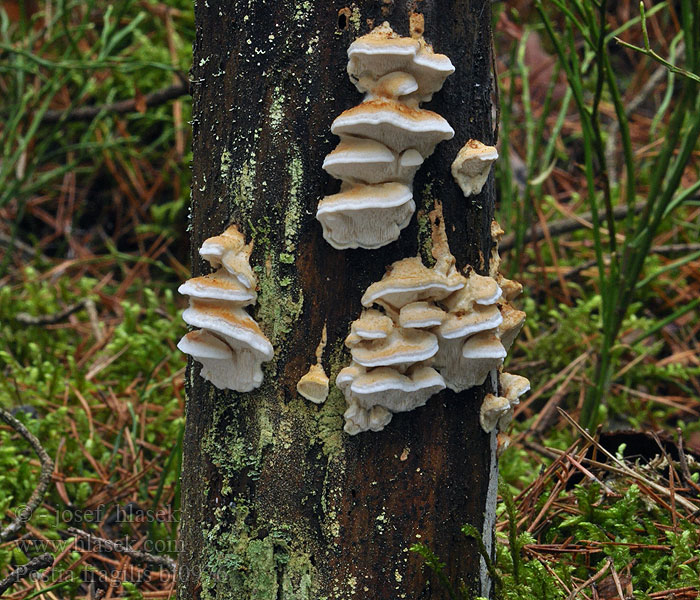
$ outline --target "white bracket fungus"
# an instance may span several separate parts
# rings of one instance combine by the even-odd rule
[[[340,143],[324,160],[323,168],[331,175],[343,181],[340,193],[324,197],[318,204],[317,218],[322,224],[324,237],[335,249],[358,248],[374,249],[395,241],[403,228],[407,226],[415,210],[412,194],[412,181],[417,170],[439,142],[453,137],[454,131],[447,121],[438,114],[420,108],[418,104],[429,100],[455,69],[447,55],[435,54],[425,40],[400,37],[391,28],[387,22],[351,43],[348,52],[348,73],[352,82],[366,96],[362,103],[341,113],[333,122],[330,131],[340,137]]]
[[[440,260],[431,270],[416,257],[402,260],[391,265],[383,279],[369,286],[362,298],[362,303],[366,308],[358,319],[353,322],[345,343],[351,350],[353,362],[338,373],[336,384],[343,392],[348,403],[345,431],[351,434],[369,430],[378,431],[390,421],[392,413],[408,411],[425,404],[430,397],[447,387],[455,391],[461,391],[483,384],[490,372],[501,367],[507,351],[524,322],[524,314],[510,306],[503,297],[501,288],[495,279],[477,274],[470,268],[466,276],[456,271],[451,260]],[[493,428],[511,408],[510,396],[504,391],[504,398],[492,395],[482,412],[482,423]]]
[[[507,352],[524,323],[525,314],[508,304],[523,287],[497,274],[497,278],[477,274],[471,267],[463,274],[458,272],[448,246],[439,204],[430,216],[433,221],[433,254],[437,262],[433,268],[426,267],[419,257],[403,259],[390,265],[384,277],[368,287],[361,299],[364,309],[360,317],[352,323],[345,344],[351,349],[352,363],[337,374],[336,384],[346,396],[345,431],[352,435],[365,431],[378,431],[388,424],[393,413],[408,411],[425,404],[430,397],[446,388],[459,392],[484,383],[489,375],[501,367]],[[519,397],[529,389],[529,382],[523,377],[503,373],[501,395],[488,394],[481,409],[481,425],[487,431],[508,426]]]
[[[480,423],[485,432],[489,433],[494,430],[497,426],[502,430],[506,428],[512,422],[514,407],[519,404],[519,398],[524,394],[530,390],[530,382],[524,377],[503,372],[500,376],[501,390],[503,396],[497,396],[493,394],[487,394],[482,404],[480,411]]]
[[[205,240],[199,253],[216,271],[208,275],[190,279],[179,287],[179,292],[190,297],[190,307],[183,312],[183,319],[189,325],[202,328],[188,333],[178,342],[178,348],[202,364],[200,375],[218,388],[246,392],[259,387],[263,379],[261,363],[272,359],[274,350],[255,320],[243,308],[257,301],[256,289],[257,281],[249,262],[252,244],[246,245],[243,235],[232,225],[223,234]]]
[[[451,169],[452,174],[466,197],[480,193],[487,179],[492,164],[498,157],[498,153],[495,147],[485,145],[477,140],[470,139],[460,150],[452,164]]]

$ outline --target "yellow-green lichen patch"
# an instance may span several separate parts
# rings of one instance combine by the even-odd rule
[[[285,95],[280,86],[274,86],[272,94],[272,100],[269,111],[270,125],[270,130],[274,137],[279,137],[280,131],[285,118],[284,109]]]
[[[296,7],[294,16],[294,20],[300,23],[305,23],[307,20],[313,7],[313,3],[309,0],[305,0],[299,3]]]
[[[303,306],[303,292],[294,286],[287,276],[281,276],[279,258],[271,253],[266,256],[264,267],[256,267],[259,281],[259,291],[256,318],[261,324],[266,334],[275,348],[279,349],[284,338],[292,329],[294,325],[301,315]]]
[[[204,524],[205,540],[200,581],[202,585],[201,599],[206,600],[238,600],[242,598],[253,600],[310,600],[314,599],[313,580],[313,568],[308,554],[299,548],[297,534],[278,528],[266,528],[263,534],[249,525],[250,511],[241,501],[214,511],[218,521],[214,526]]]
[[[317,435],[325,456],[331,459],[339,455],[344,447],[344,439],[347,434],[343,431],[343,414],[347,407],[345,398],[342,391],[335,384],[335,380],[339,371],[350,362],[349,354],[341,338],[331,349],[329,363],[329,370],[331,383],[327,399],[319,408],[316,414],[317,422]]]
[[[230,188],[231,192],[231,207],[238,213],[240,221],[244,222],[249,220],[252,208],[255,204],[256,200],[255,195],[255,184],[256,162],[255,158],[251,157],[244,161],[239,172],[234,175]]]
[[[351,26],[354,30],[356,34],[359,33],[361,25],[361,13],[359,8],[355,5],[353,5],[351,14],[348,20]]]
[[[318,433],[318,437],[321,444],[324,455],[330,458],[341,452],[343,448],[343,414],[346,408],[346,403],[342,391],[334,385],[332,385],[327,399],[319,408],[317,413]]]
[[[231,492],[231,482],[237,478],[243,473],[251,479],[256,479],[259,475],[265,450],[274,444],[274,436],[271,423],[264,407],[256,406],[257,426],[257,440],[251,441],[252,435],[250,430],[244,438],[237,425],[231,421],[230,408],[218,402],[215,406],[210,433],[202,441],[202,449],[219,471],[222,477],[221,495],[225,497]],[[236,402],[246,405],[237,406],[237,410],[245,410],[252,405],[246,399],[239,397]],[[221,447],[220,439],[227,439],[226,449]]]
[[[290,253],[294,251],[300,225],[302,211],[301,196],[301,188],[303,181],[303,162],[295,152],[289,162],[288,170],[289,180],[289,188],[286,200],[286,208],[284,220],[284,238],[286,252]]]
[[[220,173],[222,178],[225,182],[228,181],[233,158],[231,152],[227,150],[224,150],[221,155],[221,160]]]

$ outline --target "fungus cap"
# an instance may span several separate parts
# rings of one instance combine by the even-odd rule
[[[506,350],[509,350],[523,326],[526,318],[526,313],[516,309],[508,303],[500,304],[500,308],[503,320],[498,329],[501,341]]]
[[[232,358],[233,353],[232,349],[223,341],[206,330],[194,330],[184,335],[177,344],[177,348],[184,353],[190,355],[201,363],[203,359],[223,360]]]
[[[503,298],[508,302],[509,302],[516,298],[522,292],[523,288],[522,284],[514,280],[510,280],[499,274],[497,278],[497,281],[502,290]]]
[[[351,324],[351,334],[346,341],[346,345],[351,345],[356,338],[358,341],[365,340],[382,339],[387,338],[394,328],[394,323],[391,318],[375,309],[369,309],[363,311],[360,317]]]
[[[423,158],[416,150],[408,149],[399,155],[375,140],[344,136],[334,150],[324,158],[323,167],[330,175],[345,182],[371,184],[383,183],[393,181],[410,184],[416,172],[423,162]]]
[[[368,410],[353,401],[348,407],[344,414],[345,421],[344,430],[347,434],[354,435],[369,430],[377,432],[383,430],[386,425],[391,421],[392,413],[380,406],[375,406]]]
[[[488,433],[494,430],[499,423],[499,420],[511,410],[510,404],[507,398],[491,394],[487,394],[482,403],[480,410],[480,423],[483,430]]]
[[[412,369],[404,375],[389,367],[379,367],[359,376],[353,381],[350,389],[353,398],[362,406],[369,408],[376,405],[381,406],[393,412],[400,412],[409,411],[424,405],[431,396],[445,389],[445,383],[442,377],[435,369],[428,367],[417,367]]]
[[[232,275],[239,280],[241,284],[250,290],[254,290],[257,284],[257,279],[249,263],[249,259],[252,251],[252,243],[245,245],[245,238],[235,224],[225,230],[222,234],[208,238],[203,242],[199,252],[201,257],[208,261],[213,268],[223,267]]]
[[[399,237],[401,231],[409,222],[415,210],[411,189],[400,183],[392,182],[372,186],[366,185],[358,185],[334,195],[327,196],[319,202],[316,218],[322,223],[324,237],[335,249],[341,249],[362,247],[369,249],[378,248],[394,241]]]
[[[444,118],[434,112],[411,107],[394,100],[384,99],[372,99],[364,102],[341,113],[333,122],[331,128],[332,133],[341,136],[369,137],[380,142],[394,151],[400,153],[409,148],[415,149],[425,158],[429,156],[440,141],[451,139],[454,135],[454,130]]]
[[[244,236],[235,225],[231,225],[222,234],[208,238],[203,242],[199,251],[200,255],[214,267],[221,267],[221,259],[226,252],[242,253],[249,256],[252,249],[252,245],[246,245]]]
[[[371,92],[374,81],[393,71],[404,71],[413,75],[418,83],[416,100],[429,101],[433,94],[441,88],[446,78],[455,70],[448,56],[434,53],[431,47],[422,41],[398,36],[386,22],[367,34],[355,40],[348,49],[349,60],[347,70],[352,81],[361,92]]]
[[[452,164],[451,171],[454,178],[462,190],[465,197],[480,193],[487,179],[492,164],[498,157],[498,153],[495,147],[485,145],[477,140],[470,139],[460,150]]]
[[[466,339],[462,348],[462,355],[464,358],[477,359],[500,359],[500,365],[506,356],[506,351],[497,335],[491,330],[476,334]]]
[[[393,99],[397,99],[401,97],[415,92],[418,88],[415,78],[411,74],[400,71],[393,71],[379,78],[371,87],[368,91],[370,96],[373,97]]]
[[[528,379],[518,375],[502,372],[500,375],[500,382],[503,396],[505,396],[511,403],[511,405],[517,405],[519,402],[519,397],[530,391],[530,383]]]
[[[470,335],[498,327],[502,322],[503,319],[501,313],[496,305],[484,306],[475,305],[471,312],[449,312],[444,322],[436,329],[436,333],[441,337],[447,339],[465,338]]]
[[[234,277],[224,269],[219,269],[211,274],[189,279],[178,288],[179,293],[185,295],[202,300],[221,300],[234,303],[240,306],[254,304],[258,295],[250,288],[243,285],[239,279]]]
[[[438,350],[438,344],[436,336],[429,332],[422,330],[395,328],[388,337],[384,339],[364,341],[354,346],[351,351],[353,360],[360,365],[366,367],[393,366],[399,368],[403,365],[408,365],[429,359],[435,355]]]
[[[449,318],[447,313],[442,309],[433,303],[425,301],[417,301],[402,306],[399,313],[399,323],[401,327],[408,328],[427,328],[440,325],[445,319]]]
[[[335,382],[336,386],[343,391],[347,398],[349,398],[349,393],[348,391],[353,381],[358,377],[365,373],[366,369],[353,361],[351,364],[345,367],[338,372]]]
[[[196,330],[188,333],[178,342],[177,348],[201,364],[200,376],[220,389],[235,389],[239,383],[235,375],[231,373],[231,367],[234,351],[223,341],[206,330]]]
[[[321,364],[315,364],[310,367],[308,372],[298,381],[297,386],[298,393],[307,399],[317,404],[323,403],[327,398],[329,391],[329,379],[324,370]]]
[[[241,347],[247,347],[258,354],[265,360],[271,360],[274,354],[272,346],[261,330],[256,321],[241,308],[222,304],[205,304],[193,299],[189,308],[183,312],[183,320],[190,325],[207,329],[215,333],[237,340]]]
[[[496,280],[490,277],[480,275],[472,270],[466,278],[466,283],[458,291],[447,298],[444,303],[452,312],[468,312],[472,310],[475,304],[485,306],[494,304],[500,299],[502,292]]]
[[[242,392],[251,391],[262,383],[261,363],[272,359],[275,351],[254,320],[241,307],[206,303],[191,300],[190,307],[183,312],[183,320],[190,325],[207,329],[225,341],[232,350],[233,355],[227,366],[228,388]]]
[[[412,257],[395,262],[381,280],[370,285],[362,297],[361,301],[364,306],[370,306],[375,302],[383,305],[387,305],[395,310],[407,304],[422,300],[441,300],[464,286],[464,278],[457,273],[446,276],[432,269],[425,267],[419,257]]]

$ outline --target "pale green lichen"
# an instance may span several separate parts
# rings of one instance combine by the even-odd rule
[[[289,181],[289,188],[286,200],[286,210],[284,220],[284,230],[285,248],[289,254],[294,251],[298,234],[301,218],[302,209],[300,192],[303,181],[303,162],[295,151],[289,163],[288,169]]]
[[[238,600],[242,598],[253,600],[313,600],[313,568],[308,554],[292,547],[297,534],[275,527],[261,535],[248,525],[250,510],[243,504],[233,504],[215,511],[219,523],[207,529],[201,577],[201,599],[206,600]]]
[[[294,325],[301,315],[304,301],[303,294],[300,288],[295,294],[290,281],[286,281],[283,286],[279,272],[280,264],[271,253],[266,256],[266,267],[258,268],[259,290],[256,318],[263,326],[266,334],[275,348],[279,349],[281,340],[292,330]]]
[[[354,30],[356,34],[359,33],[361,25],[361,14],[360,10],[357,6],[353,5],[351,14],[348,20],[350,24]]]
[[[298,22],[306,22],[310,12],[312,10],[313,6],[310,0],[305,0],[298,5],[297,5],[294,16],[294,20]]]
[[[221,163],[220,172],[221,176],[224,181],[228,181],[230,174],[230,170],[232,163],[233,158],[231,152],[227,150],[224,150],[221,155]]]
[[[269,111],[271,132],[275,136],[280,130],[285,116],[283,108],[285,100],[285,95],[280,86],[274,86],[272,93],[272,100]]]
[[[255,184],[256,162],[254,157],[250,157],[244,161],[239,172],[234,176],[231,187],[231,206],[239,212],[240,218],[244,221],[248,220],[255,202]]]

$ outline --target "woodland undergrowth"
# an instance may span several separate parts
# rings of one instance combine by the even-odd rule
[[[532,391],[520,405],[501,464],[497,555],[490,567],[502,598],[697,598],[700,593],[700,466],[700,370],[697,305],[700,294],[700,177],[698,160],[700,24],[696,2],[647,3],[645,15],[635,2],[517,2],[494,4],[500,111],[497,218],[507,233],[501,244],[504,269],[526,286],[519,304],[529,315],[508,367],[532,380]],[[0,538],[0,579],[50,553],[50,566],[21,579],[4,593],[9,599],[90,597],[167,598],[173,596],[179,502],[179,472],[184,413],[184,360],[174,345],[185,329],[179,317],[185,303],[173,291],[186,276],[186,211],[189,195],[189,100],[186,77],[194,33],[191,2],[65,1],[43,3],[5,2],[0,10],[0,247],[0,403],[38,439],[55,462],[48,493],[19,534]],[[9,426],[0,425],[0,532],[20,514],[40,479],[40,462],[29,444]],[[427,540],[419,547],[435,585],[444,585],[453,598],[468,598],[470,582],[448,581]],[[99,547],[84,532],[122,546]],[[463,533],[479,544],[477,533],[466,523]]]

